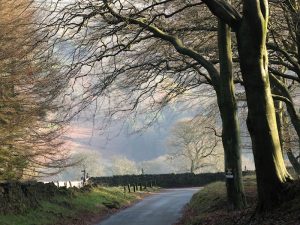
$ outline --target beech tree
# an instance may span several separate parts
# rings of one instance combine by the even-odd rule
[[[54,27],[54,33],[48,33],[55,38],[54,43],[69,42],[75,49],[70,56],[70,65],[67,77],[77,80],[91,74],[95,75],[86,86],[83,97],[84,102],[83,107],[95,100],[99,96],[110,96],[115,93],[113,101],[108,97],[108,102],[117,102],[113,111],[108,110],[111,115],[120,112],[129,112],[138,108],[141,103],[152,106],[156,104],[163,106],[179,95],[197,88],[201,85],[211,85],[216,93],[223,126],[222,136],[225,156],[225,169],[233,170],[234,180],[226,179],[228,198],[235,208],[240,208],[245,205],[245,201],[241,179],[239,128],[237,116],[232,72],[231,39],[231,30],[236,33],[237,47],[239,55],[240,66],[246,93],[248,110],[247,124],[251,137],[257,175],[259,205],[261,210],[272,208],[282,200],[282,191],[291,178],[285,167],[281,150],[273,100],[270,86],[268,66],[268,56],[266,43],[269,14],[268,0],[243,0],[241,12],[225,0],[181,1],[172,0],[160,1],[106,1],[75,1],[63,6],[59,0],[54,6],[54,12],[44,18],[47,28]],[[215,53],[203,40],[204,32],[215,32],[218,27],[218,58]],[[210,26],[194,26],[208,17],[205,3],[211,12],[219,18],[218,26],[214,23]],[[220,64],[219,71],[215,63],[217,57]]]
[[[297,1],[284,1],[279,4],[275,3],[271,4],[271,20],[270,29],[267,47],[269,48],[270,56],[270,64],[269,68],[270,72],[270,77],[274,99],[280,102],[278,105],[285,103],[285,107],[282,106],[278,112],[282,112],[286,110],[290,118],[291,123],[295,129],[299,141],[300,133],[300,116],[297,103],[295,101],[299,87],[299,79],[300,75],[299,64],[299,22],[298,20],[300,11],[299,10],[299,5]],[[289,159],[295,170],[299,172],[300,165],[297,160],[296,156],[292,150],[290,143],[284,143],[290,141],[287,141],[285,137],[289,135],[283,135],[283,133],[290,133],[282,131],[287,129],[292,130],[286,127],[287,123],[282,120],[287,120],[284,115],[284,113],[278,113],[277,122],[279,125],[279,131],[280,137],[285,136],[282,140],[283,147],[290,146],[285,149]]]
[[[287,110],[293,125],[299,136],[300,136],[300,116],[294,102],[294,98],[292,95],[291,90],[296,88],[299,84],[300,80],[299,79],[300,75],[299,64],[299,25],[298,27],[299,22],[297,18],[299,17],[299,6],[297,1],[287,1],[280,4],[272,4],[271,26],[269,40],[267,46],[269,49],[271,58],[269,67],[271,75],[271,80],[275,93],[280,96],[275,96],[275,98],[286,103]],[[277,15],[284,15],[280,17]]]
[[[107,74],[101,85],[97,85],[93,96],[102,94],[108,90],[107,86],[116,84],[116,80],[133,66],[133,57],[127,64],[124,57],[135,56],[130,54],[140,50],[144,43],[159,39],[169,44],[182,56],[207,71],[206,75],[199,71],[214,88],[218,99],[220,111],[223,122],[223,134],[236,134],[238,130],[236,126],[236,117],[229,118],[225,115],[235,115],[235,103],[232,86],[225,85],[229,91],[221,91],[224,83],[221,82],[220,75],[214,64],[194,49],[187,47],[186,37],[179,38],[176,34],[168,31],[167,27],[177,19],[181,21],[182,12],[188,9],[193,10],[201,8],[203,3],[207,5],[211,12],[236,33],[240,65],[247,98],[248,112],[247,124],[251,136],[257,176],[259,209],[264,210],[274,207],[282,201],[282,193],[286,183],[292,180],[284,164],[276,122],[275,110],[270,87],[268,68],[268,57],[266,43],[269,8],[267,0],[252,1],[248,0],[243,1],[242,14],[226,1],[220,0],[205,0],[201,2],[195,1],[187,3],[169,0],[160,2],[141,2],[136,7],[130,2],[118,2],[105,1],[92,3],[77,2],[62,9],[63,17],[54,21],[58,28],[65,28],[73,38],[80,40],[74,59],[80,59],[80,63],[73,64],[74,67],[85,65],[93,66],[99,61],[110,62],[110,70],[106,67],[106,71],[102,68],[103,74]],[[224,145],[226,165],[235,173],[233,183],[227,182],[229,189],[228,196],[237,208],[244,204],[243,192],[240,177],[240,154],[236,151],[238,144],[237,138],[231,136],[231,140],[223,141]],[[141,82],[140,78],[138,84],[141,92],[145,86],[145,82]],[[172,12],[166,8],[172,5]],[[230,64],[230,57],[227,53],[227,59]],[[232,149],[228,149],[229,143],[236,143],[230,145]],[[231,104],[232,108],[223,107]],[[123,68],[118,62],[123,62]],[[234,190],[231,196],[229,190]],[[93,35],[92,39],[86,37]]]
[[[268,57],[266,43],[268,19],[269,19],[269,8],[267,0],[253,1],[248,0],[243,1],[243,12],[242,16],[233,6],[222,0],[204,0],[212,12],[231,27],[236,32],[241,70],[247,98],[248,111],[247,124],[252,141],[252,145],[256,169],[258,193],[259,205],[259,210],[265,210],[274,207],[283,200],[282,194],[286,183],[292,180],[284,164],[276,122],[275,110],[271,92],[268,70]]]
[[[241,167],[239,127],[233,83],[230,28],[222,21],[218,24],[216,20],[212,20],[203,6],[203,2],[195,1],[188,2],[171,0],[163,1],[131,1],[87,1],[78,1],[68,4],[64,4],[44,5],[47,10],[53,8],[52,13],[44,18],[47,29],[53,28],[49,36],[54,36],[54,43],[70,42],[68,45],[75,46],[75,50],[69,55],[71,64],[67,72],[68,76],[77,80],[92,75],[91,81],[85,90],[83,97],[83,108],[100,96],[107,99],[106,104],[115,103],[113,109],[107,109],[111,116],[119,112],[123,113],[139,109],[141,104],[145,104],[148,111],[153,111],[166,105],[180,95],[191,92],[208,85],[212,87],[216,93],[223,126],[222,132],[225,160],[225,167],[233,172],[235,178],[226,180],[229,203],[235,208],[243,208],[246,203],[243,189]],[[215,45],[216,41],[218,26],[219,30],[218,40],[220,49],[218,56]],[[215,63],[220,60],[220,71]],[[110,97],[115,93],[115,98]]]

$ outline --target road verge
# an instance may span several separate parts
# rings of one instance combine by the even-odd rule
[[[123,187],[105,187],[95,186],[97,187],[88,186],[81,189],[73,188],[64,190],[64,195],[61,194],[53,196],[48,199],[43,199],[38,202],[38,206],[33,208],[29,208],[19,213],[7,213],[0,215],[0,224],[3,225],[89,225],[99,221],[103,218],[115,212],[131,205],[143,198],[144,196],[148,195],[151,190],[146,190],[141,192],[129,193],[128,192],[124,193]]]

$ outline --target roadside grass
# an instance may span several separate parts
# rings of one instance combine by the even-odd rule
[[[116,209],[124,207],[141,198],[141,195],[146,193],[145,192],[125,193],[122,187],[94,187],[89,190],[71,190],[71,195],[61,196],[56,196],[53,198],[46,201],[41,201],[39,207],[35,209],[29,209],[26,213],[18,215],[0,215],[0,225],[45,225],[76,224],[76,220],[82,215],[90,216],[104,214],[108,212],[112,209]]]
[[[193,196],[189,205],[189,207],[193,210],[195,214],[200,215],[193,219],[197,220],[200,217],[205,216],[205,214],[213,211],[218,209],[222,205],[226,204],[226,201],[225,186],[223,182],[216,182],[205,186],[202,190],[198,192]]]
[[[230,210],[227,204],[225,182],[217,182],[209,184],[193,196],[184,213],[184,215],[180,221],[178,221],[177,225],[220,225],[218,224],[227,225],[300,225],[300,181],[297,180],[291,184],[286,186],[287,196],[288,194],[286,201],[276,207],[272,210],[260,214],[256,212],[257,195],[256,186],[256,179],[254,175],[250,176],[244,176],[244,181],[245,193],[248,205],[245,209],[239,210]]]
[[[224,207],[226,210],[227,203],[225,182],[218,181],[207,185],[193,196],[191,200],[186,209],[185,214],[182,220],[177,224],[188,225],[209,224],[209,220],[219,219],[219,224],[222,220],[222,216],[228,212],[224,212]],[[254,175],[246,176],[243,178],[247,200],[251,203],[255,202],[256,196],[256,179]]]

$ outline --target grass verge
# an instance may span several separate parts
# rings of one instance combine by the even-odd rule
[[[225,182],[218,181],[207,185],[193,196],[190,202],[186,208],[184,216],[178,224],[183,225],[190,225],[207,224],[205,225],[214,224],[220,224],[220,221],[224,225],[224,220],[226,220],[228,212],[226,211],[227,207],[226,189]],[[252,193],[256,193],[256,185],[255,176],[245,176],[244,179],[245,191],[247,196],[247,200],[251,202],[255,202],[256,195]],[[234,224],[231,220],[229,224]]]
[[[68,225],[87,224],[91,224],[106,215],[129,205],[143,197],[148,192],[125,193],[121,187],[93,187],[87,190],[72,190],[70,195],[64,196],[56,196],[48,200],[41,201],[39,207],[35,209],[28,209],[25,213],[17,215],[0,215],[0,224],[3,225]]]
[[[220,225],[218,224],[227,225],[300,225],[300,182],[296,181],[291,187],[296,191],[293,198],[283,203],[271,211],[261,214],[255,214],[256,205],[257,201],[256,184],[255,176],[247,176],[243,178],[248,206],[242,210],[233,211],[228,209],[226,197],[226,188],[224,182],[218,182],[212,183],[206,186],[200,191],[193,196],[185,211],[182,219],[178,223],[178,225]]]

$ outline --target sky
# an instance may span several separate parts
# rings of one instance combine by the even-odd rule
[[[112,165],[117,162],[115,158],[125,158],[134,163],[137,169],[137,173],[141,172],[142,166],[145,173],[158,173],[187,172],[178,167],[178,162],[172,163],[166,160],[166,155],[167,151],[166,140],[170,134],[170,130],[177,121],[187,119],[193,118],[200,109],[196,108],[183,111],[176,107],[168,107],[163,110],[159,120],[147,129],[141,132],[132,134],[128,134],[128,128],[131,125],[125,122],[125,125],[120,122],[111,124],[108,133],[103,133],[93,127],[93,122],[80,118],[72,123],[70,128],[65,137],[66,143],[66,147],[70,149],[73,154],[82,153],[92,153],[93,162],[89,164],[96,168],[90,168],[91,176],[101,176],[114,175],[110,169]],[[79,179],[81,168],[74,168],[69,171],[60,174],[58,179],[68,180],[69,179]],[[253,160],[251,154],[249,152],[242,155],[243,168],[254,169]],[[102,121],[95,121],[96,124]]]

